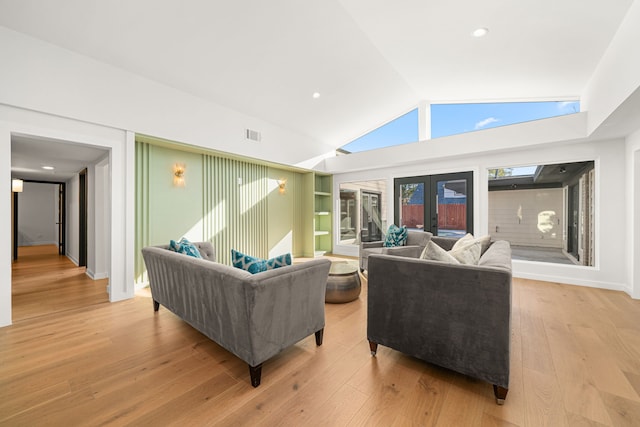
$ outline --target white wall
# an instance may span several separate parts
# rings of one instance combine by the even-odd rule
[[[535,189],[492,191],[488,192],[488,232],[494,240],[508,240],[513,245],[555,248],[561,249],[563,245],[564,216],[563,209],[563,188],[549,188],[547,189]]]
[[[581,99],[581,110],[589,112],[588,129],[589,134],[604,122],[625,100],[631,96],[640,85],[640,57],[637,53],[640,39],[640,1],[634,1],[630,7],[617,32],[599,63],[588,84]]]
[[[625,235],[629,237],[626,243],[627,254],[626,258],[627,266],[626,272],[628,282],[632,285],[634,298],[640,298],[640,131],[638,131],[628,137],[626,141],[626,181],[628,184],[625,194],[628,204],[631,208],[627,210],[625,225]]]
[[[474,233],[481,235],[488,234],[488,169],[536,164],[550,164],[591,160],[595,160],[596,176],[596,266],[589,267],[531,262],[513,260],[513,276],[563,283],[583,285],[624,291],[631,294],[633,289],[627,279],[626,246],[628,237],[614,229],[613,225],[621,223],[621,212],[627,212],[627,204],[624,197],[625,179],[625,147],[625,140],[612,140],[603,142],[553,143],[527,149],[501,150],[478,155],[473,148],[473,154],[451,158],[422,159],[409,164],[389,168],[334,174],[334,207],[339,201],[339,185],[344,182],[378,179],[386,179],[388,188],[392,188],[394,178],[421,175],[468,171],[474,171]],[[334,235],[334,253],[357,256],[357,247],[339,245]],[[499,142],[512,137],[513,129],[495,128],[493,135]],[[372,159],[373,164],[390,161],[380,149],[376,151],[378,158]],[[467,135],[463,147],[475,144],[477,139],[473,133]],[[393,198],[389,197],[387,216],[393,218]],[[339,230],[338,224],[334,224],[334,230]],[[433,141],[424,143],[427,147]],[[506,130],[501,136],[500,129]],[[619,191],[610,191],[613,187]]]
[[[12,298],[11,291],[11,263],[13,258],[12,249],[13,244],[11,231],[12,225],[12,208],[11,203],[0,203],[0,315],[0,327],[11,324],[11,302]],[[10,151],[11,143],[11,136],[10,129],[6,127],[0,121],[0,194],[4,194],[7,198],[11,193],[11,155]]]
[[[88,247],[88,257],[87,274],[94,279],[102,279],[108,277],[108,262],[107,255],[110,249],[108,212],[109,208],[109,160],[108,156],[106,158],[89,168],[90,189],[89,194],[89,210],[88,241],[97,243]]]
[[[58,185],[54,184],[49,184],[25,182],[23,192],[18,194],[18,246],[24,246],[45,245],[58,244],[57,234],[58,228],[56,224],[58,215]]]
[[[10,193],[11,147],[11,134],[15,133],[99,146],[110,150],[109,159],[110,170],[107,220],[111,222],[108,240],[119,244],[110,246],[96,238],[95,245],[109,248],[107,259],[110,281],[110,301],[116,301],[132,297],[134,293],[133,252],[134,218],[134,142],[132,133],[119,130],[0,104],[0,192]],[[4,242],[0,247],[0,326],[11,324],[11,242],[10,203],[0,204],[0,241]]]

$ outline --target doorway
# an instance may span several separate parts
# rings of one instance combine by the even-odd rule
[[[382,239],[382,236],[380,228],[381,220],[381,194],[379,193],[361,190],[361,217],[362,221],[361,228],[361,239],[363,242],[378,241]]]
[[[65,254],[66,238],[66,184],[63,182],[32,180],[23,180],[27,187],[31,184],[35,184],[52,185],[57,186],[57,202],[54,208],[56,212],[56,221],[55,223],[57,232],[55,238],[59,256]],[[12,229],[13,261],[17,260],[19,256],[19,249],[20,245],[19,230],[20,223],[19,219],[20,205],[20,193],[13,193],[13,220]]]
[[[576,260],[580,261],[579,254],[579,213],[580,215],[579,206],[579,184],[575,184],[568,187],[568,214],[569,218],[568,225],[568,229],[567,252],[571,254]]]
[[[400,226],[405,226],[410,229],[428,231],[437,236],[454,237],[461,237],[468,233],[473,233],[473,172],[461,172],[448,174],[428,175],[405,178],[398,178],[394,180],[394,195],[396,201],[394,211],[395,223]]]
[[[88,205],[87,170],[85,167],[79,174],[79,245],[78,266],[83,267],[87,267],[87,256],[88,234]]]

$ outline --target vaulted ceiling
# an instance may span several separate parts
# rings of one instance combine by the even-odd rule
[[[444,102],[577,99],[581,96],[595,68],[633,0],[458,0],[333,0],[311,1],[287,0],[147,0],[125,1],[75,0],[0,0],[0,25],[18,31],[197,96],[305,134],[336,147],[415,107],[419,101]],[[484,38],[473,38],[471,33],[482,26],[490,31]]]

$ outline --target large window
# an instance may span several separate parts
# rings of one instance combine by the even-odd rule
[[[499,168],[488,170],[489,204],[489,232],[493,240],[506,240],[511,243],[513,259],[591,266],[595,265],[595,232],[594,219],[595,173],[593,161],[557,164],[535,165],[525,167]]]
[[[436,104],[430,106],[431,118],[430,116],[431,138],[435,138],[531,121],[580,112],[580,102],[575,100],[568,101],[522,102]],[[415,109],[346,144],[337,151],[346,154],[405,144],[419,141],[419,110]]]
[[[415,109],[393,120],[341,147],[342,151],[349,153],[371,150],[373,149],[404,144],[418,141],[419,137],[418,122],[418,109]]]
[[[431,137],[435,138],[474,131],[563,115],[576,113],[580,111],[580,105],[578,101],[553,101],[551,102],[525,102],[491,103],[441,104],[431,104]]]

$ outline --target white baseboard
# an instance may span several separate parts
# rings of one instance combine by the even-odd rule
[[[99,280],[108,278],[109,276],[107,272],[96,273],[88,269],[87,268],[86,275],[88,276],[93,280]]]
[[[19,246],[46,246],[53,245],[57,246],[59,242],[47,241],[37,241],[35,242],[21,242],[20,241]]]
[[[66,254],[66,257],[77,266],[79,266],[79,261],[74,257],[68,254]]]
[[[534,273],[518,272],[514,272],[512,277],[519,278],[528,279],[569,285],[580,286],[625,292],[630,296],[632,296],[632,292],[630,287],[624,284],[608,282],[592,281],[580,278],[575,280],[564,276],[557,276]]]

